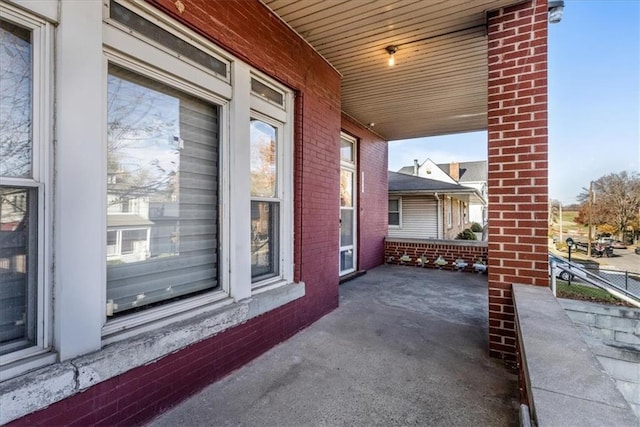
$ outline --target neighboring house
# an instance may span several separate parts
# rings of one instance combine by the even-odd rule
[[[485,201],[476,189],[453,183],[388,171],[389,202],[389,221],[388,238],[442,239],[446,240],[453,239],[464,229],[470,227],[469,214],[469,205],[474,204],[481,204]]]
[[[410,175],[422,177],[449,183],[457,183],[457,181],[450,176],[435,163],[431,159],[427,158],[421,165],[416,158],[412,166],[406,166],[401,168],[397,172]]]
[[[382,265],[388,225],[388,141],[488,128],[490,182],[492,230],[501,240],[489,248],[490,262],[501,267],[488,276],[489,318],[499,326],[488,329],[490,355],[515,361],[514,321],[510,287],[512,282],[547,285],[547,164],[546,157],[547,1],[541,0],[477,0],[463,4],[383,0],[375,2],[301,2],[297,0],[158,0],[50,1],[0,0],[0,20],[0,309],[0,424],[41,425],[138,425],[224,376],[321,318],[338,306],[340,278]],[[452,230],[461,207],[465,195],[450,189]],[[398,43],[395,68],[389,69],[390,43]],[[512,63],[525,63],[522,73]]]
[[[460,162],[460,163],[455,162],[443,164],[437,164],[428,158],[424,162],[420,164],[416,158],[413,166],[405,166],[398,170],[399,173],[407,174],[441,181],[451,183],[458,183],[466,187],[476,188],[484,200],[481,202],[472,202],[469,206],[469,221],[478,223],[483,226],[486,225],[487,213],[487,202],[488,198],[487,189],[487,161]]]
[[[487,160],[482,161],[462,162],[455,162],[443,164],[438,164],[438,167],[459,183],[467,187],[471,187],[477,189],[480,193],[484,200],[488,200],[487,167]],[[470,221],[479,223],[484,226],[487,221],[487,207],[486,203],[482,204],[474,203],[470,205],[469,212]]]

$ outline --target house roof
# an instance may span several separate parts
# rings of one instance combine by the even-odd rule
[[[460,162],[459,165],[459,182],[470,182],[487,181],[487,161],[483,160],[484,161]],[[451,163],[445,163],[436,165],[448,174],[450,175],[450,167]]]
[[[449,183],[422,177],[414,176],[397,172],[388,171],[388,190],[390,194],[426,194],[454,195],[458,198],[465,201],[486,204],[485,200],[476,189],[457,184]]]
[[[363,124],[376,123],[372,130],[387,140],[392,140],[439,135],[487,129],[487,12],[517,3],[518,0],[431,1],[397,0],[357,1],[342,0],[328,1],[262,0],[264,4],[299,34],[342,74],[341,106],[344,112]],[[397,47],[394,67],[388,65],[388,45]]]
[[[414,171],[414,166],[407,166],[403,167],[396,172],[404,174],[412,175]]]

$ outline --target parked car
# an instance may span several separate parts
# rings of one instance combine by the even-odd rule
[[[553,254],[549,253],[548,255],[549,261],[549,266],[550,270],[552,261],[556,263],[557,266],[569,267],[568,261],[563,258],[557,256]],[[562,269],[558,268],[556,270],[556,277],[564,281],[572,280],[576,276]]]
[[[615,248],[616,249],[626,249],[627,247],[623,242],[619,240],[614,240],[616,241],[611,242],[611,247]]]
[[[640,255],[640,246],[637,246],[635,249],[635,254]]]

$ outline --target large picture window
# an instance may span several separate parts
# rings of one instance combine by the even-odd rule
[[[218,107],[168,86],[110,63],[108,80],[107,119],[107,312],[114,315],[140,309],[218,287],[219,181],[219,141]]]

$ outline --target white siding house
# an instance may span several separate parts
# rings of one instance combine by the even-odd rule
[[[475,204],[486,206],[485,200],[477,189],[453,183],[395,172],[388,172],[389,201],[388,238],[439,239],[454,239],[463,230],[470,227],[470,212],[469,207]]]
[[[435,197],[415,196],[406,196],[397,198],[401,205],[401,224],[397,226],[389,225],[388,236],[392,238],[417,238],[438,239],[442,237],[438,226],[439,219],[438,208],[438,203]]]

